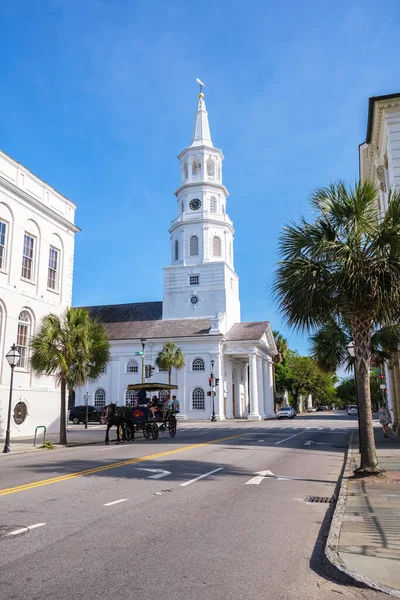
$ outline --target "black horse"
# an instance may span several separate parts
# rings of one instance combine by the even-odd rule
[[[105,443],[107,446],[109,443],[109,431],[112,426],[116,426],[117,432],[117,444],[121,442],[120,435],[120,429],[122,429],[124,442],[126,439],[125,432],[128,427],[130,430],[130,439],[132,439],[134,433],[132,424],[128,421],[132,420],[132,414],[131,409],[124,407],[118,407],[114,402],[112,404],[102,407],[100,417],[100,424],[107,424]]]

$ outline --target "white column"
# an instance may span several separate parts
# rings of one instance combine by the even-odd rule
[[[265,417],[265,386],[263,368],[263,360],[261,357],[257,357],[257,379],[258,399],[259,413],[261,418],[264,419]]]
[[[250,414],[248,414],[248,419],[255,420],[260,420],[261,418],[258,407],[258,398],[257,375],[257,357],[255,353],[249,355],[250,363]]]
[[[216,415],[218,420],[225,420],[226,418],[224,403],[224,363],[223,358],[220,354],[216,356],[215,369],[215,377],[219,379],[219,385],[215,388],[216,394],[215,399],[216,403],[215,408]]]
[[[225,356],[224,359],[224,368],[226,371],[226,377],[224,377],[223,388],[224,386],[224,395],[226,395],[227,414],[226,417],[229,418],[234,418],[234,404],[235,400],[232,395],[232,361]]]
[[[313,404],[312,403],[312,397],[311,392],[308,396],[307,403],[307,409],[312,408]]]
[[[264,389],[264,410],[267,418],[275,418],[274,403],[273,373],[273,364],[271,359],[263,360]]]

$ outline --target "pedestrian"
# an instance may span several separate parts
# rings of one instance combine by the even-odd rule
[[[173,395],[172,398],[172,405],[171,407],[175,413],[180,413],[180,403],[177,399],[175,395]]]
[[[386,407],[382,407],[379,411],[379,422],[382,426],[384,433],[384,437],[389,437],[388,434],[388,428],[389,424],[392,421],[390,412]]]

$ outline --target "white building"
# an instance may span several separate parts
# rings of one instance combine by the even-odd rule
[[[380,208],[385,213],[388,205],[388,196],[391,191],[400,190],[400,93],[369,98],[368,122],[367,126],[366,141],[359,146],[360,166],[360,176],[362,180],[368,179],[375,183],[380,191]],[[393,431],[400,433],[400,355],[397,351],[392,357],[386,372],[389,394],[388,399],[393,418]]]
[[[57,431],[59,426],[60,392],[55,386],[53,378],[47,377],[35,378],[29,369],[29,340],[44,316],[51,312],[59,313],[71,304],[73,271],[74,235],[78,229],[74,224],[75,205],[10,157],[0,150],[0,436],[5,434],[7,418],[11,370],[5,357],[12,344],[16,343],[21,354],[19,366],[15,368],[14,378],[11,426],[11,439],[34,434],[35,426],[44,425],[50,431]]]
[[[102,377],[94,384],[89,385],[90,402],[98,406],[114,402],[120,404],[133,403],[135,393],[127,391],[127,385],[141,381],[141,358],[136,355],[142,348],[140,339],[145,339],[145,363],[153,365],[164,343],[171,340],[182,349],[185,359],[185,368],[173,373],[173,382],[179,386],[178,396],[181,404],[181,419],[209,419],[212,411],[212,399],[208,396],[211,361],[215,362],[215,374],[220,380],[215,399],[215,411],[218,419],[244,417],[259,419],[274,417],[273,364],[276,348],[269,322],[240,323],[239,280],[234,268],[234,231],[232,222],[227,213],[228,191],[223,184],[222,169],[223,153],[212,144],[204,96],[200,91],[190,145],[179,154],[180,168],[180,184],[176,192],[176,215],[169,230],[171,243],[170,264],[164,268],[164,290],[163,301],[145,303],[91,307],[91,313],[105,323],[111,343],[111,361]],[[85,387],[76,391],[75,405],[84,404]],[[167,382],[167,373],[159,373],[157,367],[151,381]]]

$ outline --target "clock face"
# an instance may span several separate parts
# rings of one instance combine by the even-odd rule
[[[199,210],[201,207],[201,200],[197,198],[190,200],[189,206],[191,210]]]
[[[193,305],[196,304],[197,304],[198,300],[198,297],[196,295],[192,295],[190,299],[190,300]]]

